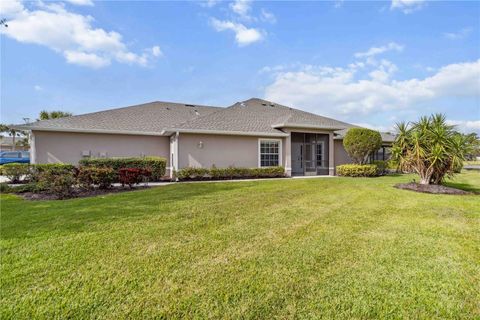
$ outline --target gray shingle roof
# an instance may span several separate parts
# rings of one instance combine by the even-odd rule
[[[214,113],[188,121],[177,126],[172,127],[172,130],[187,131],[211,131],[257,133],[262,133],[272,135],[285,135],[281,129],[283,127],[314,128],[335,130],[346,128],[349,124],[303,111],[260,99],[253,98],[242,102],[239,102],[227,108],[222,109]]]
[[[252,98],[226,108],[165,102],[155,102],[57,119],[39,121],[24,125],[18,125],[14,128],[25,130],[65,131],[84,132],[95,132],[158,135],[173,131],[188,132],[223,133],[253,135],[259,135],[282,136],[286,135],[281,129],[285,127],[298,128],[311,128],[335,130],[337,134],[336,139],[342,139],[348,129],[357,126],[257,98]],[[394,135],[382,133],[382,139],[387,142],[393,141]]]
[[[153,102],[144,104],[121,108],[56,119],[39,121],[25,125],[15,126],[19,128],[30,130],[73,131],[86,132],[126,132],[150,134],[159,134],[167,127],[185,122],[192,119],[210,114],[222,108],[217,107],[194,105],[187,105],[178,103],[162,102]]]

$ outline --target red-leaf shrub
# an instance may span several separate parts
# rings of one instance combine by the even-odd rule
[[[118,172],[119,180],[122,185],[123,186],[127,185],[131,188],[134,184],[137,184],[141,182],[145,179],[148,179],[151,175],[152,174],[150,170],[141,168],[121,168]]]

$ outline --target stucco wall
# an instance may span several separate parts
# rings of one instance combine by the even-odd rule
[[[237,167],[258,167],[258,154],[259,156],[258,144],[259,138],[264,139],[282,139],[282,165],[284,165],[285,157],[285,139],[279,138],[258,137],[226,135],[190,134],[181,133],[179,136],[178,153],[179,168],[190,167],[203,167],[208,168],[214,165],[219,168],[232,166]],[[198,147],[201,141],[202,147]]]
[[[335,166],[341,165],[343,164],[352,163],[353,161],[349,156],[343,146],[343,140],[335,140],[334,143],[334,158]]]
[[[167,168],[169,165],[169,138],[158,136],[125,135],[111,134],[81,133],[56,132],[34,131],[35,147],[35,163],[55,163],[60,162],[76,164],[81,159],[83,151],[90,151],[92,157],[99,157],[103,152],[109,157],[142,156],[161,156],[167,158]]]

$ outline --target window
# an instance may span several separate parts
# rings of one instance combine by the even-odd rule
[[[280,159],[281,147],[281,142],[278,140],[260,140],[260,157],[259,161],[260,167],[279,166],[281,161]]]

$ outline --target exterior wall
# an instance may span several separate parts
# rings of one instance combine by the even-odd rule
[[[201,167],[208,168],[214,165],[219,168],[232,166],[254,168],[259,166],[259,139],[274,140],[281,140],[282,148],[281,165],[285,166],[285,138],[260,137],[250,136],[222,135],[196,134],[192,134],[180,133],[178,140],[178,168],[193,167]]]
[[[354,162],[353,161],[349,156],[344,148],[343,144],[343,140],[334,140],[334,165],[335,167],[339,165],[346,164]]]
[[[110,157],[149,156],[159,156],[167,158],[167,167],[170,167],[169,152],[169,137],[155,136],[128,135],[110,134],[82,133],[57,132],[33,131],[34,142],[30,151],[35,155],[31,159],[37,163],[56,163],[60,162],[77,164],[79,160],[83,158],[82,153],[85,151],[89,151],[92,157],[99,157],[103,156]]]

